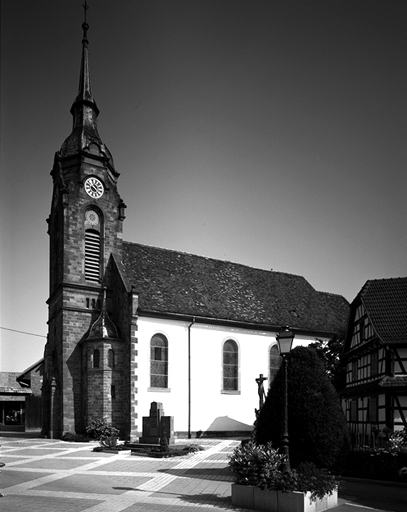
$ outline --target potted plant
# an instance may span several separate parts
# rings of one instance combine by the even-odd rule
[[[236,448],[228,461],[234,477],[234,484],[232,484],[232,505],[267,512],[318,512],[338,505],[337,493],[338,481],[327,470],[318,468],[312,463],[302,463],[290,471],[284,471],[285,457],[272,447],[271,442],[264,445],[257,445],[251,441]]]

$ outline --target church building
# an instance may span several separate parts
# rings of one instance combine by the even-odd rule
[[[256,380],[261,373],[271,381],[280,360],[276,337],[282,326],[288,325],[295,335],[294,346],[344,336],[350,306],[342,296],[317,291],[301,276],[253,268],[240,264],[124,241],[123,234],[126,206],[119,192],[119,174],[115,168],[112,156],[98,132],[97,123],[99,111],[91,92],[88,53],[88,23],[83,24],[82,56],[78,94],[70,110],[73,117],[72,131],[55,155],[52,171],[53,189],[48,227],[50,246],[49,330],[44,354],[43,397],[43,435],[59,437],[66,432],[83,433],[92,419],[105,418],[119,429],[122,440],[141,436],[143,416],[148,416],[151,402],[161,402],[166,415],[174,417],[175,434],[193,436],[198,432],[240,431],[251,429],[259,402]]]

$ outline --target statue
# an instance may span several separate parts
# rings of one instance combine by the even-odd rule
[[[259,376],[260,377],[255,379],[258,385],[259,403],[259,411],[260,411],[264,403],[265,397],[266,396],[265,393],[263,382],[267,380],[268,379],[262,375],[264,374],[260,374]]]

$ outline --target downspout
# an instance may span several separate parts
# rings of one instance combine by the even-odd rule
[[[192,321],[188,327],[188,439],[191,439],[191,328],[192,326],[195,322],[195,318],[194,316]]]

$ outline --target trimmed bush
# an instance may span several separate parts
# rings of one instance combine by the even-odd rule
[[[89,437],[79,434],[77,434],[69,432],[64,432],[61,437],[61,440],[69,442],[89,442]]]
[[[314,350],[304,347],[296,347],[288,357],[288,421],[289,445],[290,461],[293,468],[301,463],[310,462],[321,468],[335,469],[342,455],[346,453],[348,445],[348,431],[337,393],[326,375],[325,368]],[[284,371],[282,365],[272,384],[264,404],[257,419],[254,437],[256,443],[265,445],[270,441],[274,447],[279,447],[281,440],[283,405],[283,383]]]
[[[148,447],[133,445],[131,449],[133,455],[140,455],[148,457],[157,458],[168,458],[173,457],[184,456],[198,451],[202,451],[205,449],[200,446],[191,444],[193,445],[188,445],[182,448],[168,448],[167,450],[163,450],[161,446],[152,446]]]

